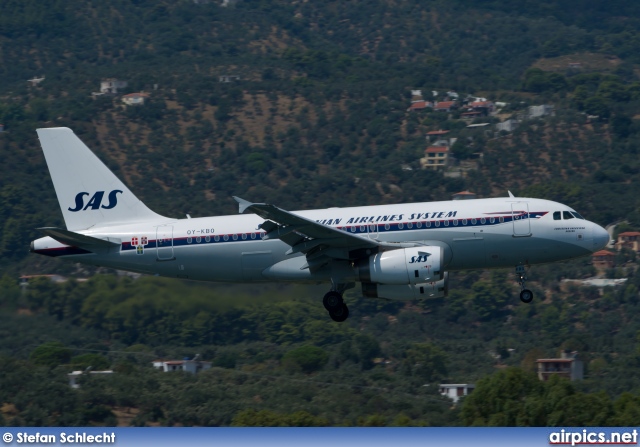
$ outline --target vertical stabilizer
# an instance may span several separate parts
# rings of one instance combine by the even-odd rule
[[[97,227],[163,219],[163,217],[150,210],[125,186],[69,128],[44,128],[37,131],[61,209],[68,230],[74,231]]]

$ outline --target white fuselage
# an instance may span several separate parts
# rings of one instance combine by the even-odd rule
[[[553,262],[588,255],[606,246],[610,238],[603,228],[592,222],[576,217],[562,219],[562,211],[574,211],[562,204],[546,200],[508,197],[501,198],[323,209],[293,212],[301,216],[361,237],[387,242],[419,242],[428,245],[445,245],[447,255],[444,270],[451,271],[469,269],[510,267]],[[166,219],[100,227],[78,232],[93,237],[119,241],[119,248],[95,253],[63,245],[48,236],[33,242],[33,252],[101,266],[173,277],[207,281],[244,282],[277,280],[290,281],[319,281],[332,279],[330,269],[313,273],[301,267],[305,258],[299,254],[286,255],[290,247],[279,239],[261,240],[265,233],[260,227],[264,220],[255,214],[184,219]]]

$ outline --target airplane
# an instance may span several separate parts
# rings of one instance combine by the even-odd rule
[[[127,188],[69,128],[44,128],[37,131],[67,229],[50,227],[39,228],[46,236],[31,242],[30,252],[88,264],[167,277],[206,281],[249,283],[275,281],[332,284],[323,299],[324,306],[334,321],[341,322],[348,318],[349,310],[343,299],[344,292],[360,282],[363,297],[403,300],[446,297],[448,290],[448,272],[484,268],[514,268],[521,289],[520,300],[526,303],[533,301],[533,293],[525,287],[526,272],[531,265],[566,260],[591,254],[605,247],[611,238],[604,228],[585,219],[570,207],[553,201],[513,196],[481,199],[319,209],[290,212],[270,204],[251,202],[238,197],[239,215],[179,219],[161,216],[152,211]]]

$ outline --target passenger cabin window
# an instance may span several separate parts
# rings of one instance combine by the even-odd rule
[[[553,213],[553,219],[556,220],[561,220],[561,212],[559,211],[557,211]]]
[[[563,219],[566,220],[572,219],[575,217],[568,211],[563,211]]]

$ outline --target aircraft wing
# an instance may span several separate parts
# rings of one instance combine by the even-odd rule
[[[235,200],[239,203],[239,213],[251,212],[263,218],[265,222],[261,224],[261,228],[267,232],[262,240],[279,239],[291,246],[287,254],[301,253],[307,255],[308,268],[320,267],[333,259],[355,259],[362,256],[359,250],[377,248],[383,244],[376,241],[319,223],[269,204],[259,203],[253,203],[234,196]]]

